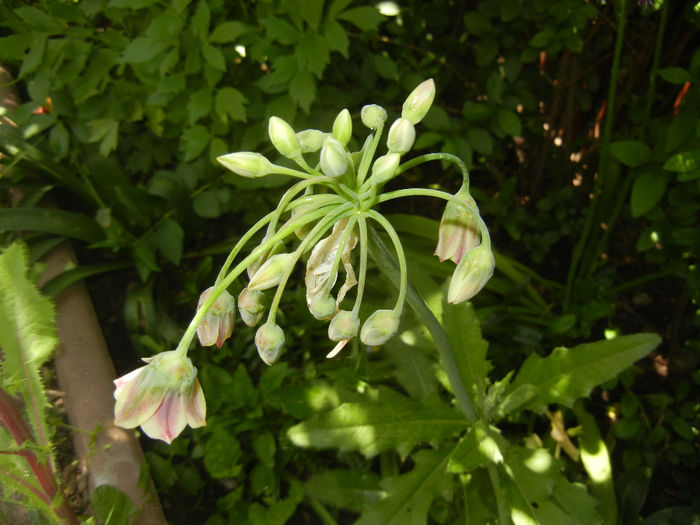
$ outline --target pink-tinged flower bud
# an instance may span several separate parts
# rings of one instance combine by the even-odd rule
[[[250,327],[256,326],[264,314],[266,308],[264,292],[260,291],[254,291],[244,287],[238,298],[238,308],[242,319],[245,324]]]
[[[434,253],[441,262],[449,258],[458,265],[465,254],[480,244],[480,237],[477,219],[471,211],[464,206],[449,201],[446,206],[440,222],[438,243]],[[468,206],[475,210],[478,210],[476,203],[464,186],[456,195]]]
[[[309,305],[309,312],[318,320],[325,320],[330,318],[336,312],[336,301],[330,294],[326,293],[327,294],[318,294],[312,299]]]
[[[398,118],[392,125],[388,133],[387,142],[387,146],[390,152],[394,153],[405,154],[410,150],[414,143],[416,134],[414,125],[407,118]]]
[[[347,169],[348,161],[345,148],[336,138],[328,136],[324,140],[320,155],[320,161],[321,171],[326,175],[330,177],[337,177],[343,175]]]
[[[365,126],[371,129],[377,129],[386,121],[387,117],[386,110],[380,106],[372,104],[370,105],[365,105],[361,110],[361,120]]]
[[[276,149],[285,157],[293,159],[301,155],[301,147],[296,134],[290,125],[280,118],[274,116],[269,119],[268,132],[271,141]]]
[[[333,318],[329,324],[328,331],[328,336],[331,341],[340,341],[345,339],[349,339],[356,336],[359,330],[360,322],[358,316],[351,311],[340,310]]]
[[[352,122],[350,113],[347,109],[343,109],[337,116],[333,124],[332,133],[335,138],[344,146],[348,144],[352,134]]]
[[[451,279],[448,291],[448,302],[452,304],[458,304],[470,299],[478,293],[485,285],[493,274],[495,267],[495,260],[491,250],[482,244],[466,253],[455,269]]]
[[[378,158],[373,162],[371,178],[378,184],[382,184],[392,178],[398,168],[400,160],[400,154],[396,153],[389,153]]]
[[[225,340],[229,338],[233,331],[235,319],[235,301],[232,295],[224,289],[219,296],[211,306],[197,328],[197,335],[202,346],[210,346],[216,344],[220,349]],[[198,303],[197,310],[199,310],[211,294],[215,287],[210,287],[201,294]]]
[[[196,428],[206,425],[206,404],[202,389],[196,376],[196,369],[189,358],[177,351],[168,351],[144,360],[147,364],[115,380],[115,425],[125,428],[134,428],[138,426],[149,436],[169,443],[182,432],[186,425]]]
[[[297,133],[297,138],[299,142],[302,153],[310,153],[320,151],[323,141],[328,134],[315,129],[308,129]]]
[[[413,125],[417,124],[424,118],[431,106],[435,96],[435,85],[433,79],[428,79],[423,82],[414,89],[403,104],[402,114],[402,118],[408,119]]]
[[[275,167],[267,158],[260,154],[255,152],[236,152],[217,157],[217,161],[226,168],[241,176],[251,178],[255,178],[264,176],[274,172]]]
[[[265,290],[277,286],[281,281],[282,277],[286,274],[293,259],[293,255],[288,253],[282,253],[273,255],[265,261],[259,269],[255,273],[249,282],[248,289],[254,291]]]
[[[268,365],[274,364],[278,359],[285,342],[285,338],[283,330],[276,324],[267,322],[260,327],[257,331],[255,337],[255,344],[261,359]]]
[[[376,311],[368,317],[362,327],[360,338],[363,343],[370,346],[378,346],[387,342],[398,331],[400,319],[400,313],[393,310],[381,309]]]

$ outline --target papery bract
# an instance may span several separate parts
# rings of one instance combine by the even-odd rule
[[[125,428],[134,428],[138,426],[150,437],[163,440],[169,443],[182,432],[188,423],[193,429],[206,425],[206,404],[203,392],[196,375],[196,369],[189,358],[177,351],[167,351],[143,360],[148,364],[129,373],[115,380],[115,425]]]
[[[495,267],[495,260],[490,248],[482,244],[475,248],[469,251],[456,267],[451,279],[448,291],[448,302],[452,304],[458,304],[470,299],[481,291],[493,274]]]
[[[235,300],[231,294],[224,289],[211,306],[200,323],[197,329],[197,333],[201,346],[208,346],[216,344],[220,349],[225,341],[231,336],[233,331],[235,319]],[[197,311],[201,308],[213,291],[215,287],[210,287],[201,294],[198,302]]]

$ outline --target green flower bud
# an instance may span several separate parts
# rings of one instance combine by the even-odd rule
[[[325,320],[330,318],[336,312],[336,301],[331,295],[326,293],[327,294],[320,294],[314,297],[309,305],[309,310],[316,320]]]
[[[262,325],[257,331],[255,337],[255,344],[261,359],[268,365],[274,364],[278,359],[285,342],[285,338],[283,330],[277,324],[268,322]]]
[[[246,270],[249,279],[252,278],[265,261],[266,261],[273,255],[279,253],[283,253],[286,248],[282,241],[278,241],[266,252],[264,253],[256,260],[247,267]],[[263,241],[264,242],[266,240],[267,236]]]
[[[329,136],[324,140],[320,156],[321,171],[326,175],[330,177],[337,177],[343,175],[347,169],[348,161],[345,148],[336,138]]]
[[[265,301],[265,294],[261,291],[254,291],[247,288],[244,288],[239,295],[238,300],[238,308],[242,319],[245,324],[250,327],[256,326],[264,314],[266,308]]]
[[[415,140],[415,127],[407,118],[400,118],[393,123],[389,131],[387,141],[387,146],[390,152],[404,154],[410,150]]]
[[[362,327],[360,338],[363,343],[370,346],[377,346],[386,343],[389,339],[395,335],[399,327],[400,313],[393,310],[381,309],[376,311],[368,317]]]
[[[389,153],[376,159],[372,167],[372,179],[378,184],[384,183],[393,177],[399,165],[400,159],[400,154],[396,153]]]
[[[328,336],[331,341],[340,341],[345,339],[349,339],[356,336],[359,330],[360,322],[358,316],[351,311],[340,310],[333,318],[329,324],[328,331]]]
[[[414,125],[418,124],[425,116],[430,108],[434,99],[435,93],[435,85],[433,79],[428,79],[415,88],[403,104],[402,117],[408,120]]]
[[[274,172],[275,166],[264,156],[256,152],[236,152],[217,157],[217,161],[226,168],[241,176],[251,178],[255,178],[264,176]]]
[[[466,253],[456,268],[452,276],[448,290],[448,302],[452,304],[458,304],[470,299],[478,293],[485,285],[493,274],[495,267],[495,260],[493,254],[489,248],[482,244]]]
[[[293,255],[288,253],[274,254],[261,265],[249,282],[248,289],[254,291],[264,290],[275,287],[280,283],[283,276],[285,275],[293,261]]]
[[[361,120],[365,126],[371,129],[377,129],[387,120],[387,112],[380,106],[372,104],[370,105],[365,105],[361,110]]]
[[[349,141],[352,134],[352,122],[350,113],[347,109],[343,109],[337,116],[334,122],[332,130],[333,135],[344,147]]]
[[[317,152],[321,148],[323,141],[328,134],[315,129],[307,129],[309,130],[304,130],[297,133],[297,138],[299,142],[302,153],[308,153]]]
[[[272,143],[277,150],[285,157],[292,159],[297,158],[301,153],[301,149],[299,141],[296,134],[290,125],[280,118],[273,116],[269,120],[268,132]]]
[[[459,264],[465,254],[480,244],[480,235],[478,227],[478,221],[474,214],[464,206],[449,201],[446,206],[441,219],[439,229],[439,239],[434,254],[438,256],[441,262],[450,258],[455,264]],[[458,192],[456,196],[463,200],[466,205],[478,211],[476,203],[464,185]]]
[[[197,328],[197,335],[202,346],[211,346],[215,344],[221,348],[225,340],[229,338],[232,334],[234,326],[236,305],[233,297],[228,291],[223,290],[209,309]],[[198,303],[197,310],[199,310],[209,297],[213,291],[215,287],[210,287],[201,294]]]

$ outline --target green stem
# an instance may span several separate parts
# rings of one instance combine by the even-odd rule
[[[353,315],[358,315],[363,296],[366,276],[367,262],[367,226],[365,217],[361,213],[358,217],[360,253],[360,265],[358,277],[358,287],[355,302],[352,311]]]
[[[468,191],[470,182],[468,169],[465,163],[458,157],[448,153],[438,152],[422,155],[412,159],[399,166],[399,167],[395,175],[396,176],[420,164],[435,160],[445,161],[455,163],[459,168],[462,173],[463,183]]]
[[[406,296],[408,279],[407,276],[407,268],[406,259],[401,242],[395,230],[386,218],[374,210],[370,210],[368,214],[371,218],[378,222],[387,232],[394,246],[399,265],[399,293],[394,310],[400,315]]]
[[[626,23],[626,0],[620,0],[620,8],[618,12],[618,27],[608,91],[608,101],[598,169],[598,175],[595,180],[592,194],[593,196],[586,215],[582,232],[573,251],[568,273],[563,302],[563,310],[567,311],[570,301],[574,283],[584,251],[588,242],[600,198],[599,196],[607,173],[610,155],[609,148],[614,118],[617,86],[619,75],[620,60]]]
[[[381,123],[375,131],[370,145],[368,149],[364,151],[361,160],[356,179],[356,187],[359,188],[361,187],[369,170],[370,165],[375,153],[383,131],[384,123]]]
[[[487,469],[494,493],[497,504],[500,525],[507,525],[511,523],[508,513],[508,507],[502,489],[498,468],[494,463],[489,463]]]

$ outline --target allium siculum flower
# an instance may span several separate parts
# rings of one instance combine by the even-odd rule
[[[465,254],[480,244],[480,237],[477,218],[465,207],[449,201],[446,206],[440,222],[438,243],[434,253],[442,261],[450,258],[455,264],[459,264]],[[468,206],[476,210],[477,204],[464,186],[456,195]]]
[[[197,335],[202,346],[211,346],[215,344],[220,348],[226,340],[232,335],[235,319],[235,300],[231,294],[224,290],[211,306],[197,328]],[[199,310],[211,294],[215,287],[210,287],[202,293],[199,299],[197,310]]]
[[[451,279],[448,291],[448,302],[452,304],[458,304],[470,299],[481,291],[493,274],[495,267],[495,261],[491,248],[483,244],[469,251],[456,267]]]
[[[188,424],[194,429],[206,425],[206,403],[202,389],[196,376],[197,372],[190,359],[177,351],[166,351],[152,357],[143,359],[147,364],[115,380],[115,425],[125,428],[134,428],[138,426],[149,436],[169,443],[181,433]]]

